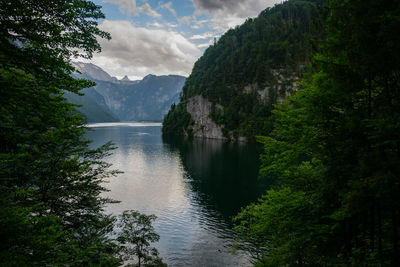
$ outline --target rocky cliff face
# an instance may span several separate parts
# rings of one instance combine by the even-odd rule
[[[309,66],[308,61],[314,54],[314,47],[323,36],[323,31],[320,27],[320,1],[310,0],[287,0],[261,12],[257,18],[249,19],[242,25],[226,32],[215,44],[210,46],[194,65],[193,69],[184,86],[180,104],[172,109],[164,119],[163,135],[192,135],[196,137],[255,141],[256,135],[267,135],[272,130],[273,120],[271,116],[274,105],[285,99],[299,89],[298,83]]]
[[[300,87],[299,85],[300,77],[299,73],[305,72],[306,67],[301,64],[296,71],[290,70],[281,69],[271,70],[272,76],[265,86],[261,87],[256,84],[249,84],[243,88],[243,93],[248,94],[255,93],[261,103],[267,104],[275,100],[270,97],[275,96],[277,101],[281,101],[285,100],[289,96],[294,94]]]
[[[189,98],[186,103],[186,109],[193,121],[193,123],[190,127],[195,138],[208,138],[225,140],[230,139],[240,141],[245,141],[248,139],[244,136],[235,136],[233,132],[229,130],[224,136],[223,131],[224,125],[222,124],[218,125],[211,117],[212,103],[200,95],[196,95]],[[271,70],[272,75],[270,83],[263,87],[261,87],[256,84],[249,84],[242,89],[242,94],[256,96],[258,102],[267,105],[273,102],[282,101],[299,89],[299,84],[300,78],[298,72],[290,71],[283,69]],[[220,114],[224,114],[224,107],[219,104],[215,104],[215,108]],[[299,71],[304,71],[305,66],[301,66]],[[272,96],[276,99],[271,99]]]
[[[190,114],[194,124],[190,126],[192,130],[194,137],[206,138],[221,139],[226,139],[222,132],[222,127],[216,124],[210,117],[212,103],[210,102],[200,95],[196,95],[188,99],[186,106],[186,111]],[[219,104],[217,108],[222,110],[224,108],[221,106]]]

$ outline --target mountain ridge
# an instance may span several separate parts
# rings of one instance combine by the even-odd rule
[[[81,97],[76,96],[66,95],[67,99],[72,103],[90,106],[94,111],[87,107],[80,107],[77,111],[87,116],[89,122],[98,122],[98,118],[93,121],[93,114],[108,114],[108,116],[101,116],[108,121],[113,117],[120,121],[147,120],[162,121],[163,117],[168,111],[171,105],[178,102],[186,77],[174,74],[157,76],[153,74],[146,75],[142,80],[131,80],[126,76],[120,80],[110,75],[105,71],[92,63],[74,62],[73,64],[77,69],[78,72],[74,74],[75,77],[89,79],[97,84],[93,87],[83,89],[85,95]],[[95,102],[97,106],[92,103]]]
[[[251,19],[222,35],[218,42],[210,46],[197,61],[183,88],[182,96],[178,105],[172,107],[163,122],[163,134],[205,138],[211,138],[242,141],[247,140],[253,141],[257,135],[264,135],[270,131],[272,124],[270,118],[273,105],[291,95],[300,88],[298,84],[303,74],[308,70],[309,60],[313,54],[313,47],[322,37],[323,32],[320,27],[321,7],[325,1],[319,0],[289,0],[270,8],[264,9],[257,18]],[[197,105],[202,108],[192,108]]]

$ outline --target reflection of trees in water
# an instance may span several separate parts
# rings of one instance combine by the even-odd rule
[[[202,209],[205,208],[207,213],[213,213],[211,217],[221,214],[225,219],[229,219],[238,212],[241,208],[254,201],[265,191],[265,181],[258,180],[259,158],[260,146],[253,144],[235,144],[227,143],[217,140],[201,139],[189,141],[167,138],[163,138],[164,143],[169,150],[174,151],[179,151],[184,169],[187,174],[188,181],[194,194],[194,199],[198,202]]]

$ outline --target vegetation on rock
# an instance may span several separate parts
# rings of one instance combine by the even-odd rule
[[[220,38],[216,44],[209,47],[195,65],[183,88],[181,102],[176,109],[171,110],[167,117],[175,117],[174,112],[181,112],[186,109],[185,102],[188,98],[200,94],[213,103],[223,105],[223,112],[214,110],[210,116],[217,124],[222,125],[226,138],[244,136],[253,141],[256,135],[269,133],[272,123],[267,119],[271,114],[271,110],[280,97],[293,93],[293,84],[300,78],[306,69],[313,54],[313,45],[322,38],[321,23],[321,1],[303,1],[291,0],[264,10],[256,19],[249,19],[242,25],[228,31]],[[164,134],[188,132],[188,124],[172,123],[168,119],[163,122],[164,127],[175,130],[166,130]],[[268,97],[262,97],[260,91],[268,91],[264,93]]]

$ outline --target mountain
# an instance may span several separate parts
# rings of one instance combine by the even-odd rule
[[[105,104],[103,97],[91,88],[86,88],[80,91],[86,95],[81,96],[70,92],[63,93],[65,98],[66,98],[68,102],[83,106],[76,108],[78,112],[85,116],[87,122],[115,122],[120,121],[108,108]],[[100,104],[103,102],[104,104]]]
[[[130,80],[126,74],[121,80],[122,81],[130,81]]]
[[[171,105],[179,101],[179,95],[186,79],[185,77],[176,75],[158,76],[149,74],[140,81],[131,81],[107,82],[94,80],[98,84],[93,88],[103,96],[108,107],[121,121],[142,120],[154,120],[161,121],[163,117],[168,111]]]
[[[313,53],[313,46],[323,37],[323,33],[320,22],[321,16],[321,5],[326,1],[320,0],[307,1],[290,0],[266,9],[255,19],[248,19],[244,24],[228,31],[219,39],[217,43],[209,47],[195,65],[183,88],[182,96],[178,105],[174,105],[166,116],[163,122],[163,135],[181,135],[208,138],[244,140],[254,140],[256,135],[267,133],[271,127],[270,117],[273,105],[299,89],[298,81],[307,70]]]
[[[74,77],[90,79],[97,84],[91,88],[87,88],[82,92],[86,95],[82,97],[66,95],[67,99],[76,104],[83,104],[83,108],[77,109],[82,113],[87,116],[89,122],[96,122],[100,120],[113,121],[112,117],[122,121],[143,120],[150,120],[161,121],[173,103],[179,103],[179,97],[186,79],[185,77],[177,75],[163,75],[165,76],[148,75],[141,80],[132,81],[126,76],[120,80],[111,76],[99,67],[91,63],[75,62],[73,64],[80,73],[76,73]],[[95,118],[97,113],[101,118]],[[105,114],[111,115],[108,118]]]
[[[99,81],[117,82],[119,80],[115,77],[113,77],[109,75],[109,74],[99,67],[91,63],[75,62],[71,63],[81,74],[85,75],[89,78]]]

